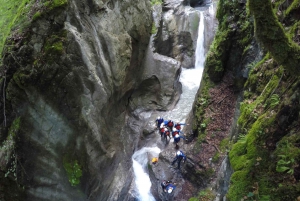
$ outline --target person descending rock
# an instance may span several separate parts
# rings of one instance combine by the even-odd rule
[[[171,139],[171,135],[169,130],[166,128],[164,134],[163,132],[164,138],[166,141],[167,143],[167,137],[169,137],[169,141]]]
[[[181,131],[181,126],[183,125],[187,125],[184,123],[177,122],[174,127],[178,130]]]
[[[161,138],[164,134],[166,130],[167,130],[169,129],[165,128],[164,124],[161,124],[160,129],[159,127],[159,132],[161,136]]]
[[[165,192],[167,192],[166,189],[167,185],[172,183],[172,181],[167,180],[163,180],[161,183],[162,190]]]
[[[165,121],[164,120],[162,117],[158,116],[155,122],[156,122],[156,128],[159,129],[161,124]]]
[[[175,157],[172,163],[173,166],[177,160],[178,167],[177,165],[178,170],[179,168],[180,170],[180,164],[183,158],[183,162],[187,161],[186,160],[186,157],[182,151],[180,150],[176,152]]]
[[[176,145],[177,147],[178,145],[178,144],[180,140],[180,138],[185,139],[184,137],[178,134],[177,133],[174,137],[174,142]]]
[[[170,194],[175,190],[176,186],[173,184],[171,183],[167,185],[166,187],[166,191],[169,195]]]
[[[179,134],[179,131],[175,128],[173,128],[172,131],[172,136],[174,139],[175,135]]]

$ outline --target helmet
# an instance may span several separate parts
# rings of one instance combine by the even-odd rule
[[[168,190],[168,193],[172,193],[173,189],[171,186]]]
[[[180,151],[176,151],[178,152],[176,153],[178,156],[182,154],[181,153]]]
[[[176,128],[174,126],[172,130],[174,133],[176,130]]]
[[[163,122],[160,126],[160,128],[163,128],[164,126]]]
[[[161,119],[160,115],[159,117],[158,115],[157,119]]]
[[[176,133],[175,138],[178,138],[180,136],[177,134]]]

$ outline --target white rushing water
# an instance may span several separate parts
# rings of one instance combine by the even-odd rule
[[[158,157],[159,154],[161,150],[157,147],[145,147],[135,152],[132,157],[134,173],[135,173],[135,184],[137,188],[138,192],[137,199],[141,201],[155,201],[155,199],[150,192],[151,184],[147,169],[147,165],[150,158],[154,157]]]
[[[205,56],[204,43],[204,17],[203,12],[199,12],[200,18],[198,30],[198,36],[195,57],[195,68],[187,69],[182,69],[180,77],[180,81],[182,84],[182,91],[183,91],[177,104],[173,110],[163,113],[162,115],[164,119],[171,119],[175,122],[185,122],[186,117],[190,112],[198,89],[200,85],[201,80],[204,67]],[[156,201],[150,191],[151,187],[151,182],[148,174],[147,167],[150,158],[149,155],[153,157],[157,157],[161,150],[157,147],[155,141],[152,147],[145,147],[135,152],[132,157],[133,163],[133,167],[135,178],[135,182],[137,194],[137,199],[140,201]]]

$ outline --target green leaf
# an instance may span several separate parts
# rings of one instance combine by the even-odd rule
[[[286,161],[281,159],[281,161],[280,159],[277,163],[277,165],[287,165],[291,163],[291,161]]]
[[[276,169],[277,172],[286,172],[284,171],[291,169],[289,167],[281,166],[277,166]]]

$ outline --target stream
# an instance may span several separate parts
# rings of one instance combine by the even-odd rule
[[[182,84],[182,93],[178,102],[173,110],[165,112],[161,112],[160,115],[166,120],[172,119],[174,123],[179,122],[184,123],[186,119],[192,108],[192,106],[202,78],[202,74],[204,67],[205,58],[204,39],[204,22],[205,18],[202,9],[197,9],[200,17],[198,28],[198,35],[195,56],[195,67],[188,69],[182,68],[180,77],[180,81]],[[145,147],[135,152],[132,157],[134,174],[135,190],[135,196],[136,200],[141,201],[156,201],[150,190],[151,188],[151,182],[148,173],[148,167],[149,159],[153,157],[157,157],[162,150],[164,146],[160,146],[162,142],[161,141],[160,135],[157,134],[153,139],[153,141]],[[214,14],[210,12],[213,11],[213,3],[209,7],[209,14]],[[169,145],[173,142],[173,138],[172,138]]]

